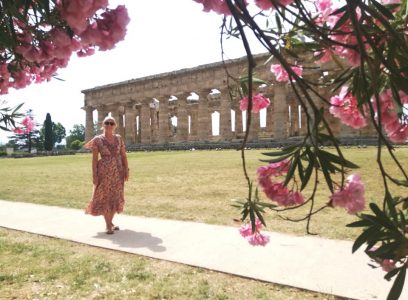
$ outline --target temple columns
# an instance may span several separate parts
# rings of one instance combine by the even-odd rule
[[[93,135],[93,125],[94,127],[93,120],[93,112],[94,108],[90,106],[87,106],[84,108],[86,112],[85,131],[85,141],[88,141],[92,139]]]
[[[212,125],[211,116],[209,112],[208,105],[208,92],[201,91],[199,94],[198,110],[197,115],[198,113],[198,139],[201,141],[208,141],[210,134],[210,129]]]
[[[274,86],[273,113],[274,111],[273,118],[273,127],[274,139],[282,139],[286,138],[286,133],[287,125],[286,127],[287,115],[287,106],[286,102],[287,92],[287,88],[286,84],[279,83],[275,83]]]

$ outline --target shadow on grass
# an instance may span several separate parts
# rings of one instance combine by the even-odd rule
[[[163,241],[159,238],[153,236],[149,233],[143,232],[138,232],[131,230],[126,229],[124,230],[115,231],[114,235],[109,235],[104,232],[98,232],[94,238],[103,239],[109,240],[116,244],[120,247],[127,248],[147,248],[154,252],[162,252],[166,250],[166,248],[160,245]]]

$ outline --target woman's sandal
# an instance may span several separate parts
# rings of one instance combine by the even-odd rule
[[[115,231],[120,230],[120,227],[115,225],[112,225],[112,230],[117,230]]]
[[[111,229],[106,229],[105,233],[108,234],[114,234],[114,232],[113,228]]]

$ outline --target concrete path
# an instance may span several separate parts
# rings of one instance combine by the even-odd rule
[[[0,226],[91,245],[185,264],[299,288],[355,299],[385,299],[392,284],[382,279],[385,274],[381,269],[373,269],[367,265],[370,259],[361,251],[351,254],[352,242],[347,241],[331,240],[314,237],[297,237],[273,232],[269,233],[271,242],[265,247],[252,247],[238,234],[238,228],[197,223],[122,215],[115,216],[115,224],[120,225],[121,230],[112,235],[107,235],[102,231],[104,222],[101,217],[93,217],[84,214],[82,210],[0,200]],[[408,281],[400,299],[408,299]]]

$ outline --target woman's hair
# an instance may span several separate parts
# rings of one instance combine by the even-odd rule
[[[102,125],[101,129],[104,130],[104,123],[107,121],[112,121],[116,124],[113,127],[113,129],[116,129],[117,125],[117,124],[116,120],[111,116],[109,115],[107,116],[106,116],[102,122],[102,124],[100,125]]]

